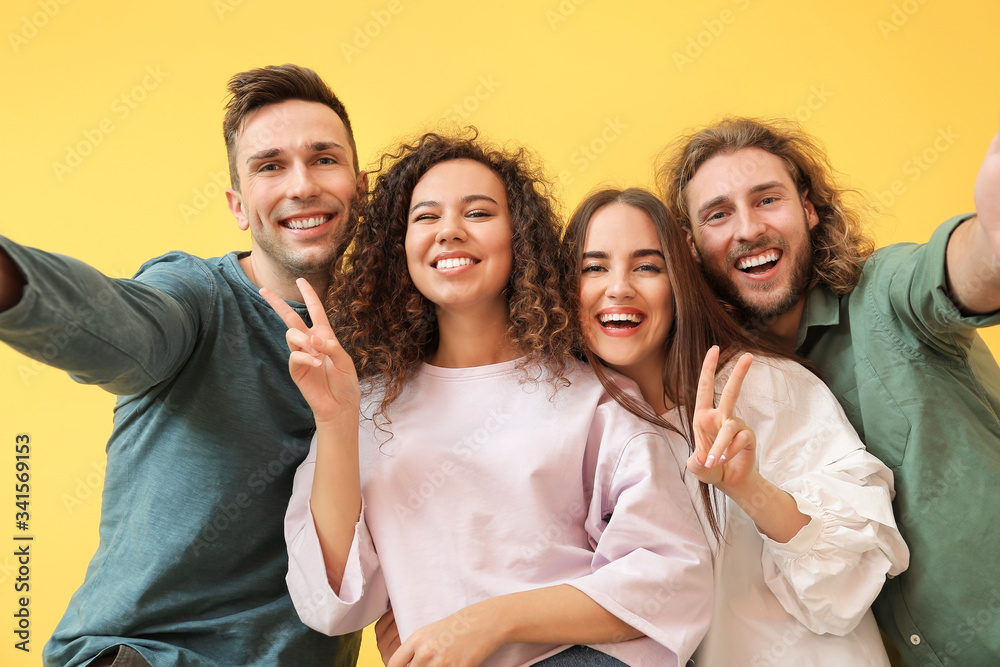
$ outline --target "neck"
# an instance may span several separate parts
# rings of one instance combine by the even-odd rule
[[[310,284],[320,299],[324,299],[329,285],[329,275],[328,271],[316,272],[309,275],[293,276],[277,271],[267,262],[261,261],[258,253],[252,252],[239,260],[242,269],[252,283],[258,287],[267,287],[285,301],[303,302],[303,298],[294,281],[300,277],[305,278]]]
[[[611,367],[616,371],[626,376],[637,384],[644,400],[650,405],[656,414],[662,415],[675,406],[666,399],[663,380],[663,372],[665,359],[659,359],[655,361],[648,361],[627,367]]]
[[[449,368],[462,368],[488,365],[516,359],[522,354],[510,342],[507,335],[510,320],[505,303],[502,309],[494,308],[487,312],[466,312],[459,313],[441,308],[437,309],[439,336],[438,349],[426,360],[432,365]]]
[[[794,354],[800,325],[804,311],[805,297],[804,296],[789,309],[781,314],[774,317],[768,324],[768,330],[774,339],[790,354]]]

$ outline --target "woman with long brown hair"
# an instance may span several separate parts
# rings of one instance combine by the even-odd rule
[[[402,643],[389,660],[390,667],[435,664],[462,665],[684,665],[707,626],[711,601],[710,555],[675,460],[655,429],[611,401],[591,371],[571,356],[577,335],[561,254],[557,217],[525,155],[484,147],[478,140],[429,135],[387,157],[361,224],[356,228],[326,314],[306,284],[301,285],[314,324],[308,328],[281,300],[268,299],[289,325],[290,371],[316,415],[317,432],[309,455],[298,472],[286,520],[290,593],[304,623],[332,635],[370,624],[391,606]],[[331,315],[342,348],[326,320]]]
[[[668,443],[688,468],[691,493],[702,501],[702,516],[714,554],[716,589],[712,627],[695,655],[695,664],[713,666],[772,664],[817,665],[888,665],[870,607],[886,577],[904,570],[909,556],[892,516],[892,472],[866,451],[824,383],[767,341],[742,329],[722,308],[704,282],[684,234],[655,195],[639,189],[596,191],[577,208],[565,233],[565,242],[577,272],[586,354],[611,393],[630,411],[665,428]],[[603,366],[622,373],[638,383],[645,403],[619,392]]]

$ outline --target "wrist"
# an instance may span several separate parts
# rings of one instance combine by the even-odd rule
[[[738,483],[727,483],[724,481],[715,484],[716,488],[731,498],[742,506],[746,502],[751,501],[755,494],[759,494],[767,483],[755,467]]]

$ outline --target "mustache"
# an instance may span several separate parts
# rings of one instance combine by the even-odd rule
[[[789,243],[780,237],[769,237],[758,240],[754,243],[741,243],[731,248],[727,254],[726,261],[728,265],[733,265],[741,257],[763,250],[773,248],[778,248],[784,255],[790,248]]]

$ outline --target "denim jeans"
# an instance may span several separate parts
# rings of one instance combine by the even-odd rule
[[[535,667],[629,667],[624,663],[613,657],[587,646],[578,645],[572,647],[539,662],[535,663]]]

